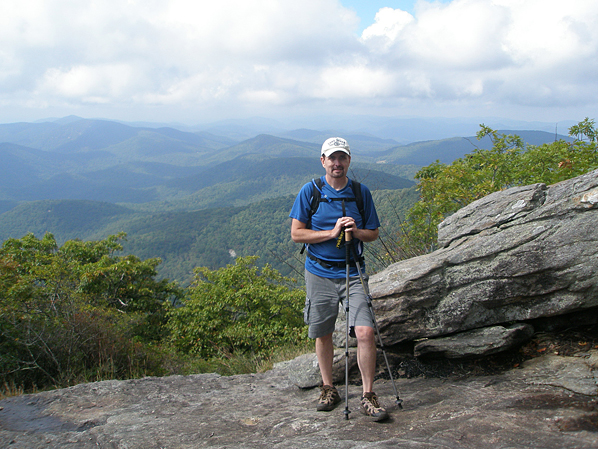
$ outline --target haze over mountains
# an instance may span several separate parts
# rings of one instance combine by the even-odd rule
[[[280,136],[260,135],[241,141],[205,132],[186,132],[171,128],[138,127],[105,120],[91,120],[69,117],[52,122],[0,124],[0,199],[7,201],[27,201],[43,199],[85,199],[101,201],[139,203],[177,199],[202,189],[247,177],[285,176],[302,181],[321,171],[318,156],[319,143],[336,132],[302,129],[283,132]],[[353,147],[355,163],[377,163],[377,170],[395,175],[401,172],[408,177],[410,173],[381,165],[426,165],[437,159],[447,163],[473,150],[475,146],[488,147],[488,142],[477,142],[473,136],[453,138],[400,145],[396,140],[380,138],[372,135],[343,133]],[[554,140],[554,133],[518,131],[527,143],[536,144]],[[241,204],[251,198],[227,199],[226,204]],[[286,189],[285,193],[296,191],[294,184]],[[294,164],[284,163],[291,156]]]
[[[45,232],[52,232],[60,242],[73,238],[97,239],[122,230],[128,232],[130,244],[139,256],[150,257],[158,256],[173,264],[173,256],[158,247],[173,246],[181,259],[187,260],[186,272],[202,258],[217,266],[230,259],[230,252],[245,255],[249,243],[238,251],[223,242],[221,248],[196,248],[198,239],[207,223],[214,229],[226,229],[237,214],[252,214],[251,229],[256,228],[260,220],[267,221],[258,210],[271,207],[277,211],[276,220],[282,221],[281,228],[274,222],[280,236],[271,236],[267,245],[287,245],[287,214],[293,197],[304,183],[323,173],[319,158],[320,143],[332,135],[341,135],[348,139],[353,151],[352,176],[376,191],[399,192],[414,185],[412,178],[417,169],[436,160],[447,163],[472,151],[476,146],[488,148],[490,141],[477,141],[473,135],[401,145],[398,140],[366,133],[305,129],[278,130],[277,134],[259,134],[267,125],[222,124],[203,131],[165,127],[136,126],[112,121],[68,117],[46,122],[0,124],[0,239],[19,238],[30,231],[40,238]],[[544,131],[516,131],[527,143],[536,144],[553,141],[556,134]],[[157,230],[168,221],[168,232]],[[201,238],[217,240],[211,232]],[[190,232],[194,237],[182,238]]]

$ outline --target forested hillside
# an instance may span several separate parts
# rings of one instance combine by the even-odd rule
[[[145,212],[114,204],[75,200],[61,200],[30,202],[22,204],[12,210],[0,215],[0,239],[19,238],[30,232],[40,238],[47,232],[53,233],[59,243],[74,239],[87,240],[98,240],[124,231],[128,237],[123,244],[125,252],[143,258],[160,257],[163,263],[158,268],[160,276],[187,283],[191,278],[193,269],[199,265],[214,269],[233,262],[235,257],[256,255],[260,257],[260,264],[269,263],[285,274],[302,274],[300,267],[302,260],[297,257],[300,247],[290,240],[290,220],[288,216],[295,195],[287,195],[236,207],[207,208],[195,211]],[[405,189],[373,191],[383,226],[382,239],[392,239],[399,222],[417,199],[415,189]],[[376,246],[372,245],[372,251],[384,251]]]
[[[304,183],[324,173],[319,158],[319,142],[335,131],[295,130],[278,137],[262,134],[242,141],[203,132],[191,132],[168,128],[137,127],[115,122],[68,117],[55,122],[0,124],[0,239],[19,238],[31,232],[39,238],[51,232],[59,243],[72,239],[99,240],[121,232],[128,233],[123,250],[144,258],[160,257],[163,261],[158,270],[161,276],[187,282],[195,266],[204,266],[214,269],[233,261],[235,256],[259,255],[261,264],[270,263],[284,274],[292,274],[300,264],[296,259],[298,247],[290,241],[288,214],[294,197]],[[349,176],[366,184],[374,193],[383,225],[381,241],[371,246],[373,266],[383,265],[384,244],[396,238],[400,222],[417,199],[413,178],[420,167],[436,160],[449,161],[468,153],[476,145],[488,145],[472,137],[448,139],[398,146],[396,141],[348,132],[354,155]],[[529,138],[551,140],[554,135],[536,132]]]

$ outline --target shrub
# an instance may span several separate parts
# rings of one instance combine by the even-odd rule
[[[163,336],[165,315],[164,302],[178,296],[179,290],[175,285],[155,280],[157,260],[142,261],[131,256],[117,257],[112,254],[122,248],[118,242],[125,235],[113,236],[98,242],[68,241],[59,249],[51,233],[38,240],[31,234],[19,239],[8,239],[0,250],[0,381],[10,382],[30,388],[34,386],[63,386],[84,380],[96,380],[106,378],[126,378],[159,370],[159,357],[148,342],[157,341]]]
[[[206,357],[229,354],[240,351],[263,355],[270,354],[277,345],[297,342],[307,338],[301,314],[305,296],[304,291],[291,288],[291,279],[283,277],[280,273],[267,265],[260,271],[255,265],[257,257],[239,257],[234,264],[213,271],[206,268],[197,268],[194,284],[188,289],[188,296],[181,308],[170,307],[168,325],[173,344],[178,350]]]

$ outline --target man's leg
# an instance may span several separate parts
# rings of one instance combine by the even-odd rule
[[[317,407],[317,411],[331,411],[341,401],[340,396],[333,384],[333,368],[334,350],[332,337],[338,312],[338,296],[337,281],[333,279],[322,278],[312,274],[306,270],[305,274],[306,284],[306,308],[304,312],[305,322],[309,325],[308,336],[315,339],[315,348],[323,384]]]
[[[333,381],[332,370],[334,353],[332,333],[320,338],[316,338],[316,353],[322,378],[323,385],[333,386]]]
[[[357,355],[359,368],[361,373],[363,386],[363,394],[361,402],[362,411],[374,421],[382,421],[389,418],[388,414],[378,401],[377,395],[373,391],[373,385],[376,367],[377,349],[376,345],[374,328],[367,326],[356,326],[355,331],[358,342],[358,350]]]
[[[334,409],[337,404],[341,402],[340,396],[333,384],[332,368],[333,364],[334,351],[332,339],[332,332],[322,337],[316,338],[316,352],[320,369],[323,384],[321,388],[321,393],[318,401],[317,408],[318,411],[330,411]]]
[[[315,339],[315,348],[322,379],[324,385],[333,386],[333,381],[332,370],[334,353],[333,338],[332,338],[339,307],[338,304],[337,281],[333,279],[323,278],[313,274],[306,270],[305,272],[306,290],[307,295],[304,316],[305,322],[309,325],[308,336]]]
[[[377,355],[377,349],[375,339],[374,328],[367,326],[355,326],[355,332],[358,342],[357,359],[362,379],[363,389],[363,393],[373,392],[373,384],[375,375]]]

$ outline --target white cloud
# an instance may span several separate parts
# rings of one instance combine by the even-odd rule
[[[398,9],[396,10],[389,7],[384,7],[379,10],[375,17],[375,23],[365,29],[362,35],[362,39],[367,42],[373,40],[384,49],[399,37],[399,34],[404,31],[406,27],[414,21],[414,17],[410,13]]]
[[[560,104],[564,106],[583,102],[579,94],[590,86],[595,91],[597,84],[585,68],[590,65],[595,69],[598,52],[598,33],[592,24],[598,23],[598,2],[575,0],[565,3],[552,0],[455,0],[447,4],[419,2],[414,20],[409,20],[406,12],[382,9],[376,17],[376,23],[364,31],[362,39],[369,48],[371,57],[397,74],[397,82],[409,82],[417,72],[428,82],[430,95],[440,101],[448,102],[470,96],[474,99],[484,96],[487,101],[526,105],[536,104],[540,106]],[[586,98],[588,106],[596,100],[596,94],[591,92],[592,101]],[[384,37],[383,46],[379,38]]]
[[[48,69],[39,90],[55,95],[61,95],[71,98],[84,98],[88,95],[92,94],[110,99],[117,99],[129,90],[134,88],[138,81],[135,77],[131,66],[126,64],[108,64],[97,66],[76,66],[64,71],[54,68]]]
[[[322,107],[353,106],[358,113],[382,111],[409,114],[423,106],[449,110],[455,102],[471,110],[490,107],[549,106],[592,108],[597,103],[598,3],[593,0],[456,0],[446,3],[418,0],[413,14],[388,7],[380,8],[373,24],[356,37],[360,18],[336,0],[219,0],[110,0],[83,2],[76,0],[25,0],[4,3],[0,17],[0,103],[3,117],[16,107],[28,108],[57,105],[83,108],[95,103],[117,112],[124,105],[142,117],[149,106],[154,111],[165,105],[172,112],[177,106],[203,117],[270,112],[277,114],[285,108],[312,107],[319,113]]]
[[[592,57],[596,55],[598,40],[598,31],[596,27],[598,16],[598,6],[595,2],[579,0],[565,4],[561,2],[535,0],[524,2],[516,2],[503,0],[504,6],[509,8],[511,20],[504,44],[515,61],[522,63],[537,64],[542,68],[560,64],[567,59],[575,60],[581,57]]]
[[[342,99],[351,98],[369,98],[387,94],[393,90],[394,82],[393,75],[387,71],[380,69],[371,69],[362,65],[353,66],[352,65],[333,67],[323,70],[319,76],[319,80],[318,87],[313,90],[313,95],[318,98],[323,98],[327,99],[332,98]]]

